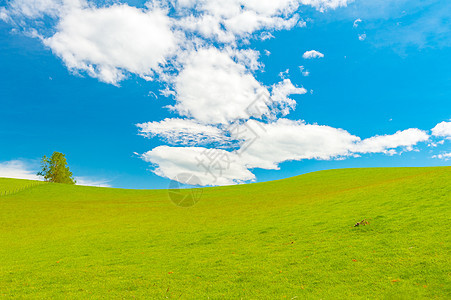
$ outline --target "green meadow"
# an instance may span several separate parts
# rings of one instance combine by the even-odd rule
[[[30,182],[20,180],[0,179],[0,190],[14,190],[17,185],[29,187],[0,198],[0,297],[10,298],[59,299],[63,298],[216,299],[355,299],[378,298],[401,299],[451,299],[451,167],[435,168],[391,168],[349,169],[322,171],[273,182],[202,189],[200,201],[192,207],[179,207],[170,201],[167,190],[128,190],[52,184],[29,186]],[[367,219],[368,224],[354,227],[354,223]]]
[[[28,180],[21,180],[4,178],[0,178],[0,197],[3,196],[13,194],[38,185],[43,184],[44,184],[44,182]]]

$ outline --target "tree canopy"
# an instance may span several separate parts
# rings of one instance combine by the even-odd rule
[[[40,176],[43,176],[45,181],[60,183],[69,184],[74,184],[77,182],[73,179],[73,175],[69,168],[64,154],[59,152],[54,152],[50,158],[44,155],[41,161],[41,171],[36,174]]]

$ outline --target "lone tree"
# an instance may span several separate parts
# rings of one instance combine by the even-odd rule
[[[46,181],[59,183],[70,184],[75,184],[76,182],[72,177],[73,175],[68,166],[66,160],[65,155],[59,152],[54,152],[50,158],[44,155],[41,161],[42,170],[36,174],[39,176],[43,176]]]

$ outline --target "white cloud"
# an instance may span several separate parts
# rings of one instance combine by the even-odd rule
[[[303,76],[306,77],[310,75],[310,73],[307,69],[306,70],[304,66],[300,66],[299,69],[300,67],[300,71]]]
[[[4,20],[2,21],[7,22],[9,21],[9,18],[8,13],[4,7],[0,7],[0,20]]]
[[[32,166],[20,160],[10,160],[12,161],[0,162],[0,177],[20,179],[39,180],[43,178],[36,175],[37,171],[33,170]]]
[[[373,153],[382,153],[393,155],[396,148],[402,147],[406,151],[413,151],[413,146],[420,142],[427,141],[429,137],[426,132],[416,129],[409,129],[390,135],[377,136],[362,140],[358,137],[351,134],[345,130],[322,125],[312,125],[299,121],[280,119],[275,122],[266,124],[253,120],[247,122],[240,132],[247,132],[244,138],[246,148],[242,155],[244,161],[248,167],[271,169],[277,169],[280,162],[293,160],[312,159],[326,160],[343,156],[351,156],[356,154]],[[233,138],[239,138],[232,135]]]
[[[235,36],[240,37],[244,37],[257,31],[263,29],[279,30],[290,29],[296,25],[299,19],[300,18],[296,15],[291,18],[286,19],[279,17],[273,17],[263,16],[253,11],[245,11],[237,15],[232,18],[225,20],[224,23],[225,28]]]
[[[263,41],[268,40],[274,38],[274,35],[269,32],[262,32],[260,36],[260,39]],[[267,51],[266,49],[265,52]]]
[[[445,153],[432,156],[432,158],[436,158],[440,159],[447,160],[451,159],[451,152],[447,152],[449,153]]]
[[[200,177],[203,184],[216,185],[239,183],[254,179],[254,175],[248,170],[253,168],[278,169],[280,163],[287,161],[310,159],[326,160],[335,159],[343,159],[350,156],[356,157],[366,153],[383,153],[387,155],[394,155],[400,147],[404,151],[412,151],[414,146],[420,142],[427,141],[429,137],[426,132],[412,128],[389,135],[377,136],[362,140],[358,137],[342,129],[322,125],[306,124],[302,121],[297,121],[286,119],[280,119],[271,123],[264,123],[253,119],[228,128],[231,139],[240,141],[240,149],[231,153],[225,150],[190,147],[170,147],[164,146],[158,147],[142,155],[143,159],[156,165],[155,174],[173,179],[178,173],[190,173]],[[209,165],[210,160],[218,163],[218,157],[227,157],[227,160],[219,160],[223,169],[219,171],[215,167],[203,168],[205,164]],[[201,155],[204,150],[209,155]],[[198,162],[203,158],[203,164]],[[232,162],[228,166],[227,161]]]
[[[324,56],[325,55],[315,50],[309,50],[311,51],[307,51],[301,56],[305,59],[319,58],[323,58]]]
[[[197,17],[192,15],[187,16],[181,19],[175,20],[175,23],[177,27],[186,32],[193,32],[198,34],[206,39],[211,39],[216,40],[223,43],[235,43],[235,36],[231,33],[224,30],[219,20],[213,16],[203,14]]]
[[[262,39],[270,37],[273,30],[290,29],[298,23],[299,17],[296,13],[301,5],[310,5],[321,10],[347,5],[347,0],[313,0],[309,1],[287,0],[240,0],[222,1],[210,0],[192,1],[188,0],[170,1],[149,1],[143,9],[123,4],[96,6],[84,0],[11,0],[0,12],[1,18],[21,27],[25,26],[24,19],[38,19],[47,16],[54,18],[57,24],[54,35],[49,37],[33,28],[29,29],[33,36],[38,37],[60,57],[71,71],[85,73],[104,82],[116,85],[130,73],[135,74],[147,80],[152,80],[156,73],[160,74],[163,78],[167,78],[167,74],[161,74],[161,68],[166,64],[168,59],[177,59],[177,55],[184,57],[183,51],[193,48],[185,43],[208,44],[211,42],[197,39],[187,40],[183,32],[178,32],[176,28],[186,32],[195,31],[205,38],[227,43],[234,47],[238,38],[246,41],[253,33],[260,31]],[[247,49],[228,54],[251,71],[263,67],[258,61],[257,51]],[[168,9],[174,9],[176,13],[171,18],[167,14]],[[38,26],[36,21],[31,27]],[[162,6],[169,7],[162,10]],[[47,29],[43,32],[52,32]]]
[[[193,52],[187,57],[182,70],[174,80],[177,102],[173,107],[180,115],[184,116],[191,117],[201,122],[212,124],[227,123],[232,120],[239,119],[246,119],[250,116],[246,109],[256,99],[258,99],[260,92],[266,90],[243,65],[237,63],[226,53],[214,48],[209,48]],[[270,110],[264,108],[264,111],[255,113],[255,117],[260,117],[263,113],[267,113]]]
[[[296,105],[296,101],[288,97],[290,95],[298,94],[298,95],[307,93],[306,89],[297,87],[293,85],[290,79],[284,79],[283,81],[273,85],[271,92],[271,106],[277,110],[275,111],[280,111],[283,115],[287,115],[289,113],[290,109],[294,109]]]
[[[2,15],[4,15],[3,19],[12,21],[15,19],[21,19],[25,18],[34,19],[41,18],[45,15],[55,17],[62,13],[63,10],[78,7],[84,6],[85,1],[81,0],[14,0],[8,2],[8,6],[2,9]]]
[[[451,139],[451,121],[447,122],[443,121],[443,122],[437,124],[431,131],[432,131],[432,135],[438,137],[444,137],[448,139]]]
[[[110,187],[112,186],[108,183],[110,182],[109,180],[99,179],[94,179],[87,177],[76,177],[74,178],[76,181],[76,185],[85,186],[105,187]]]
[[[363,21],[359,18],[355,20],[353,24],[354,29],[355,28],[359,26],[359,22],[360,23]]]
[[[413,146],[420,142],[428,141],[429,135],[425,131],[413,128],[402,131],[399,131],[394,134],[390,135],[386,135],[376,136],[366,139],[358,143],[350,149],[354,152],[363,153],[385,153],[386,151],[400,147],[405,147],[405,150],[411,151]]]
[[[166,141],[172,144],[187,145],[194,145],[215,143],[222,144],[231,139],[224,135],[223,131],[216,127],[208,125],[201,124],[195,121],[186,119],[180,119],[176,118],[172,119],[168,118],[159,122],[150,122],[139,124],[137,124],[141,135],[148,137],[160,136]]]
[[[165,64],[167,58],[175,52],[177,44],[176,34],[171,30],[171,21],[164,10],[157,8],[140,9],[124,5],[113,5],[109,7],[73,9],[64,14],[58,24],[56,33],[51,37],[44,39],[44,43],[51,48],[54,53],[62,58],[69,69],[75,71],[85,71],[91,76],[107,83],[115,84],[124,79],[128,72],[136,74],[147,79],[160,69],[160,66]]]
[[[230,16],[235,14],[241,10],[251,10],[257,13],[268,16],[281,15],[286,15],[292,13],[298,9],[300,5],[307,5],[312,6],[320,10],[323,10],[329,8],[334,9],[341,6],[345,6],[349,3],[353,2],[353,0],[231,0],[227,1],[205,0],[194,1],[192,0],[177,0],[176,2],[178,7],[183,8],[196,8],[196,10],[201,11],[220,16]]]
[[[247,8],[257,12],[258,13],[268,16],[279,15],[284,15],[292,13],[297,9],[299,5],[298,1],[294,0],[247,0],[245,1],[239,1]]]
[[[436,146],[444,144],[445,140],[441,140],[437,142],[430,142],[432,143],[428,144],[428,147],[438,147]]]
[[[367,37],[365,33],[364,34],[360,34],[359,33],[358,38],[360,41],[364,41],[366,38]]]
[[[176,147],[160,146],[143,154],[142,159],[157,166],[153,172],[160,176],[173,179],[178,175],[182,173],[188,173],[197,176],[203,185],[229,185],[248,181],[255,180],[255,175],[248,170],[240,160],[239,156],[233,153],[219,149],[209,149],[198,147]]]
[[[299,20],[299,5],[310,5],[322,11],[328,8],[334,9],[341,6],[345,6],[352,0],[233,0],[227,1],[207,0],[193,1],[189,0],[161,1],[149,1],[143,9],[124,4],[114,4],[96,5],[85,0],[11,0],[0,11],[0,18],[29,32],[31,36],[38,37],[60,57],[71,71],[85,73],[104,82],[116,84],[125,78],[130,72],[148,80],[152,79],[156,72],[161,71],[160,67],[191,46],[185,44],[211,44],[212,40],[234,46],[240,38],[245,44],[257,31],[262,39],[271,37],[271,31],[292,29],[295,25],[305,26],[305,22]],[[52,18],[57,24],[56,28],[45,28],[43,20],[47,17]],[[196,37],[186,38],[188,32],[195,32],[207,40],[202,40]],[[27,23],[26,19],[31,20],[42,19],[35,22]],[[170,10],[174,12],[170,17],[166,14]],[[48,32],[55,32],[54,36],[48,36]]]
[[[212,39],[224,43],[235,43],[238,39],[249,38],[251,34],[261,30],[271,31],[276,30],[289,29],[295,26],[300,18],[295,12],[299,5],[296,1],[289,0],[275,1],[247,1],[237,0],[225,1],[206,0],[202,1],[176,1],[175,6],[176,10],[184,16],[176,22],[177,26],[185,31],[199,33],[203,38]],[[261,36],[264,40],[271,33],[267,33]],[[198,13],[193,15],[193,10]]]
[[[255,71],[264,67],[264,65],[259,61],[260,53],[258,51],[250,49],[233,49],[229,47],[225,49],[225,52],[229,54],[237,63],[244,66],[248,69],[252,71]]]
[[[279,73],[279,77],[282,79],[288,78],[287,77],[289,74],[289,69],[284,70],[286,71],[282,71]]]
[[[270,94],[267,88],[258,82],[249,70],[257,67],[256,60],[257,54],[253,51],[247,52],[226,50],[222,51],[215,48],[207,48],[194,51],[183,60],[183,68],[174,79],[174,85],[177,103],[170,107],[181,115],[206,124],[225,124],[240,119],[247,119],[251,117],[259,118],[281,112],[286,115],[297,104],[288,95],[306,93],[305,89],[294,86],[288,78],[279,83],[272,85]],[[236,62],[241,60],[243,64]],[[233,60],[233,56],[237,61]]]
[[[243,125],[239,132],[245,132],[244,139],[242,158],[248,168],[278,169],[278,164],[285,161],[309,159],[320,159],[324,160],[339,156],[345,156],[350,154],[349,148],[354,142],[359,141],[359,138],[350,134],[346,131],[328,126],[312,125],[306,124],[301,121],[295,121],[287,119],[280,119],[275,122],[267,124],[252,120]]]
[[[262,30],[271,31],[276,30],[291,29],[297,24],[302,27],[306,25],[305,21],[300,20],[297,13],[300,5],[310,5],[321,11],[329,8],[334,9],[341,6],[345,6],[352,1],[344,0],[246,0],[239,0],[219,1],[215,0],[185,1],[174,1],[175,10],[183,16],[177,23],[179,27],[186,31],[195,32],[208,39],[213,39],[222,43],[234,43],[239,39],[247,38],[254,33]],[[271,36],[267,32],[259,36],[264,39]],[[193,15],[193,10],[198,13]]]
[[[334,9],[347,6],[347,4],[352,2],[355,0],[300,0],[301,3],[305,5],[309,5],[316,8],[317,9],[322,12],[326,10],[327,9]]]

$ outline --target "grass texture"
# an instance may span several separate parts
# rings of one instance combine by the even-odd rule
[[[40,181],[26,180],[21,180],[5,178],[0,178],[0,197],[3,196],[9,195],[20,192],[26,189],[42,184],[44,184],[45,183]]]
[[[384,168],[331,170],[307,174],[284,180],[246,185],[201,189],[202,197],[197,204],[189,208],[176,206],[170,201],[166,190],[127,190],[51,184],[43,184],[0,198],[0,297],[14,298],[83,299],[89,298],[188,299],[362,299],[373,298],[406,299],[449,299],[451,292],[451,231],[449,226],[451,213],[451,167],[434,168]],[[0,179],[0,186],[22,185],[22,180]],[[369,224],[354,227],[354,223],[367,219]]]

